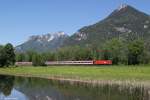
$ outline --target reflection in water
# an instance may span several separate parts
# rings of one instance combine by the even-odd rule
[[[28,100],[26,96],[22,93],[14,89],[13,89],[11,93],[11,94],[12,95],[6,96],[2,94],[0,96],[0,100]]]
[[[125,85],[124,86],[116,85],[110,85],[106,84],[100,85],[92,85],[84,83],[76,83],[60,81],[50,80],[43,79],[37,78],[28,78],[18,77],[4,76],[0,76],[0,96],[2,96],[1,93],[3,93],[5,97],[17,97],[22,100],[149,100],[148,89],[143,88],[142,86],[137,87],[133,87]]]
[[[12,76],[5,76],[1,75],[0,78],[0,93],[2,93],[6,96],[10,95],[11,93],[12,88],[13,90],[14,80],[15,78]]]

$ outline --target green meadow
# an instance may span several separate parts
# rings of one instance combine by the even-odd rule
[[[149,81],[150,79],[150,68],[147,64],[147,66],[143,65],[139,66],[140,65],[136,66],[58,66],[38,67],[18,67],[0,68],[0,74],[3,75],[9,75],[26,76],[48,78],[52,78],[50,77],[57,78],[69,79],[80,80],[110,80],[121,81],[125,80],[130,81]]]

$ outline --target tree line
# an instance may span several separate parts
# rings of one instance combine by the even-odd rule
[[[61,48],[54,52],[55,51],[51,52],[38,53],[34,51],[29,51],[22,53],[17,53],[16,56],[16,61],[20,62],[25,61],[33,62],[33,65],[37,66],[40,65],[45,65],[45,61],[58,61],[73,60],[71,61],[80,60],[112,60],[113,64],[117,64],[115,65],[122,64],[129,65],[144,64],[148,64],[150,61],[150,52],[148,46],[144,42],[142,39],[132,40],[134,41],[127,41],[129,42],[119,39],[115,38],[113,39],[112,39],[103,44],[103,46],[96,46],[94,45],[90,47],[73,46],[65,47]]]
[[[108,50],[108,52],[104,52],[103,55],[103,59],[109,59],[113,61],[113,64],[120,64],[131,65],[144,64],[148,64],[150,61],[150,50],[148,45],[143,41],[145,40],[139,39],[131,41],[126,41],[119,39],[113,39],[111,40],[106,42],[103,48],[103,49]]]
[[[9,65],[13,65],[15,64],[15,60],[17,62],[32,62],[34,66],[45,66],[45,62],[48,61],[62,61],[69,60],[73,61],[80,60],[112,60],[113,64],[117,65],[120,64],[128,65],[145,64],[149,64],[150,60],[150,48],[149,43],[144,42],[144,40],[140,39],[135,40],[131,41],[125,41],[121,39],[115,38],[113,39],[112,39],[103,44],[103,46],[97,46],[93,45],[89,47],[73,46],[64,47],[59,49],[55,51],[52,51],[41,53],[36,52],[31,50],[26,52],[15,53],[14,49],[12,44],[9,43],[4,46],[0,46],[0,67],[4,67],[4,66],[8,67]]]

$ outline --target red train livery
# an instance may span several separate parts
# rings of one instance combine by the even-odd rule
[[[92,62],[94,63],[92,64],[97,65],[112,65],[112,61],[110,60],[96,60]]]

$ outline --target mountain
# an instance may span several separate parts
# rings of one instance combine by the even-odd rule
[[[113,38],[121,38],[128,41],[131,40],[133,40],[139,38],[143,38],[144,40],[148,40],[150,37],[150,16],[128,5],[121,5],[121,6],[112,12],[108,17],[101,21],[93,25],[83,27],[74,34],[67,40],[65,42],[64,46],[73,45],[89,46],[98,45],[100,46],[106,42],[104,41],[106,41]]]
[[[29,40],[21,45],[16,47],[16,50],[19,51],[25,51],[33,49],[33,50],[40,51],[55,50],[58,48],[68,46],[78,45],[84,47],[98,46],[102,46],[105,42],[113,38],[123,39],[123,40],[127,41],[131,41],[136,39],[141,38],[145,40],[145,42],[149,41],[150,37],[150,16],[128,5],[124,5],[126,4],[122,5],[116,9],[106,18],[92,25],[86,26],[78,30],[76,33],[69,37],[62,32],[60,32],[53,34],[48,34],[40,36],[31,36]]]
[[[30,36],[30,38],[24,43],[20,45],[15,48],[17,52],[24,52],[29,50],[33,50],[39,52],[44,52],[50,50],[55,50],[61,46],[63,44],[64,40],[68,38],[68,35],[63,32],[57,32],[55,33],[50,33],[42,35],[38,35]]]

